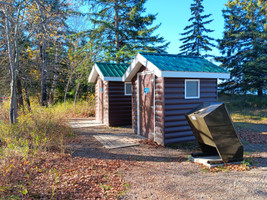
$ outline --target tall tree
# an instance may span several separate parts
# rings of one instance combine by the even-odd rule
[[[55,87],[57,77],[50,78],[54,80],[54,84],[47,81],[50,79],[49,75],[54,75],[55,70],[52,68],[59,64],[54,62],[58,59],[59,55],[57,54],[61,51],[52,51],[53,47],[59,46],[63,50],[62,41],[67,34],[67,26],[65,22],[69,13],[68,4],[63,1],[57,0],[34,0],[32,3],[32,9],[28,12],[30,12],[32,17],[29,21],[29,28],[34,30],[32,39],[35,41],[36,48],[39,49],[40,67],[41,75],[40,79],[41,93],[41,105],[45,107],[48,103],[49,85],[53,85]],[[54,89],[51,91],[54,92]],[[52,54],[55,53],[56,55]]]
[[[223,56],[218,58],[217,60],[221,61],[223,66],[229,69],[231,73],[231,77],[230,81],[225,82],[222,86],[227,90],[247,92],[248,91],[256,91],[259,96],[263,96],[263,90],[266,90],[267,78],[267,34],[266,17],[267,3],[263,0],[236,0],[234,1],[229,1],[226,5],[226,9],[223,10],[223,15],[225,20],[224,35],[222,40],[219,40],[219,48]]]
[[[204,15],[203,16],[204,8],[202,4],[203,0],[194,0],[194,1],[193,5],[192,3],[190,8],[192,17],[188,20],[191,24],[185,27],[184,30],[185,32],[180,35],[185,36],[179,40],[183,42],[184,43],[180,47],[181,54],[199,56],[207,57],[208,56],[207,52],[212,50],[213,49],[211,48],[216,46],[210,41],[214,41],[214,39],[208,36],[208,32],[209,33],[214,31],[205,27],[206,25],[211,23],[214,20],[208,20],[208,19],[211,15],[212,14]]]
[[[25,1],[12,0],[14,1],[0,1],[0,18],[3,25],[1,26],[2,32],[5,36],[5,42],[7,51],[8,59],[8,66],[10,77],[10,100],[9,117],[11,123],[16,123],[17,119],[17,93],[16,89],[17,89],[16,85],[17,81],[17,72],[21,48],[19,42],[22,37],[22,32],[24,25],[24,17],[26,5]]]
[[[126,62],[130,60],[138,51],[145,51],[164,52],[169,43],[165,43],[164,38],[157,35],[153,35],[154,31],[161,25],[152,26],[156,16],[152,14],[144,15],[146,9],[144,7],[146,0],[94,0],[94,4],[92,8],[91,17],[91,22],[96,26],[92,33],[92,35],[99,38],[102,42],[102,47],[107,61]]]

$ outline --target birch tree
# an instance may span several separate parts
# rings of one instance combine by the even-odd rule
[[[16,123],[17,119],[17,98],[16,91],[17,71],[18,65],[20,52],[19,41],[21,32],[23,29],[24,23],[23,25],[24,15],[25,1],[20,0],[16,1],[0,1],[0,9],[3,21],[3,27],[2,27],[6,42],[8,59],[8,66],[10,77],[10,109],[9,111],[10,123]]]

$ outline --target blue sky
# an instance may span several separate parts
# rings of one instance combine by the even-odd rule
[[[179,47],[182,43],[179,40],[182,36],[179,34],[184,32],[185,26],[189,25],[188,19],[191,17],[191,13],[190,6],[193,0],[148,0],[145,5],[147,13],[155,14],[158,13],[157,17],[155,21],[154,25],[162,23],[160,27],[155,33],[160,35],[164,37],[170,44],[168,49],[168,53],[175,54],[179,53]],[[227,0],[204,0],[203,2],[204,10],[204,14],[213,14],[210,18],[215,20],[207,27],[215,31],[208,36],[210,36],[216,39],[221,39],[223,35],[224,21],[222,14],[222,9],[225,8],[225,3],[227,3]],[[219,51],[215,48],[211,54],[215,55],[219,55]]]

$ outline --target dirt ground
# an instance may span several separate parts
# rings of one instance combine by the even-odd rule
[[[133,134],[132,128],[110,128],[103,126],[97,126],[85,128],[74,128],[77,137],[67,146],[71,152],[73,157],[81,157],[96,158],[106,160],[118,160],[122,162],[131,162],[130,167],[122,172],[125,182],[130,186],[126,193],[121,199],[191,199],[250,199],[267,199],[267,144],[252,144],[243,140],[246,158],[256,167],[248,171],[237,171],[227,170],[220,172],[211,172],[203,167],[188,161],[188,157],[192,152],[197,150],[197,145],[195,142],[178,145],[171,147],[162,147],[149,143],[142,142],[139,146],[113,149],[109,150],[104,148],[93,136],[97,134],[105,133],[116,134]]]

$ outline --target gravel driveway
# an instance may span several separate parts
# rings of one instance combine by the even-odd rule
[[[132,128],[110,128],[103,126],[96,126],[85,128],[74,128],[77,136],[68,146],[74,157],[79,156],[84,157],[104,159],[118,160],[132,163],[127,171],[122,171],[125,180],[130,186],[123,199],[210,199],[246,199],[250,200],[255,199],[267,199],[267,144],[250,144],[244,141],[245,155],[253,158],[253,165],[257,166],[249,171],[228,171],[213,173],[196,164],[189,162],[188,157],[192,151],[196,150],[197,146],[194,142],[172,147],[159,147],[153,144],[148,144],[142,143],[138,146],[106,150],[102,144],[97,141],[93,136],[97,134],[105,133],[118,134],[133,134]]]

